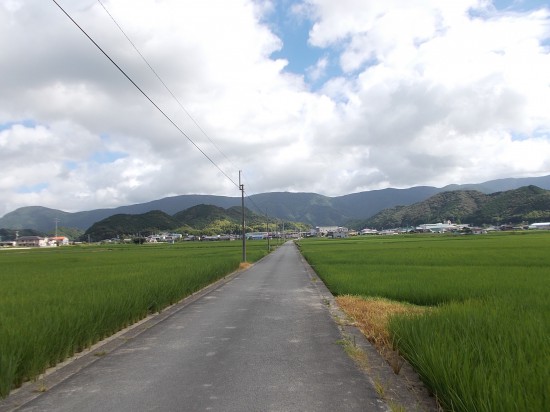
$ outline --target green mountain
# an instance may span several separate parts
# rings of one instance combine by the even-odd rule
[[[370,218],[362,221],[355,221],[351,226],[355,228],[371,227],[379,229],[393,227],[416,226],[423,223],[431,223],[444,222],[448,220],[459,223],[467,223],[475,225],[490,224],[496,224],[546,221],[550,220],[550,191],[534,186],[528,186],[517,189],[503,192],[487,194],[471,190],[450,191],[437,194],[423,201],[407,206],[399,206],[383,210]]]
[[[544,221],[550,221],[550,191],[542,189],[536,186],[527,186],[518,189],[509,191],[496,193],[488,195],[488,201],[483,207],[471,214],[468,218],[473,224],[479,225],[485,223],[497,224],[510,223],[518,223],[526,221],[532,223]]]
[[[51,232],[55,226],[55,218],[59,219],[60,225],[85,230],[96,222],[117,214],[142,214],[154,210],[160,210],[170,215],[187,208],[200,204],[214,204],[221,207],[228,207],[240,205],[242,199],[229,197],[209,195],[181,195],[139,204],[119,207],[111,209],[98,209],[71,213],[39,206],[30,206],[19,208],[0,218],[0,228],[20,229],[28,228],[45,232]]]
[[[227,210],[221,207],[210,205],[197,205],[177,213],[173,216],[181,225],[185,225],[197,229],[204,229],[212,225],[217,222],[230,222],[234,226],[239,225],[242,219],[241,212],[241,208],[235,207]],[[250,215],[250,211],[245,211]]]
[[[46,233],[55,228],[55,219],[59,219],[59,221],[63,221],[65,226],[72,226],[65,223],[74,214],[54,209],[38,206],[31,206],[29,207],[23,207],[7,214],[2,218],[0,220],[0,228],[6,228],[14,230],[30,229]]]
[[[21,237],[22,236],[41,236],[41,237],[45,236],[45,234],[36,230],[28,229],[17,230],[17,234],[16,235],[16,230],[8,229],[0,229],[0,241],[8,241],[15,240],[17,236]]]
[[[314,226],[343,225],[353,219],[356,223],[361,222],[383,210],[401,205],[412,205],[439,193],[460,190],[473,190],[486,194],[515,189],[524,186],[535,185],[544,189],[550,189],[550,174],[549,176],[515,179],[500,179],[479,184],[465,185],[454,185],[441,188],[421,186],[404,189],[396,189],[392,188],[368,191],[333,197],[312,193],[291,193],[287,192],[265,193],[248,196],[245,200],[245,207],[259,214],[267,214],[271,217],[287,221],[305,222]],[[27,228],[47,233],[54,230],[56,217],[62,227],[85,230],[96,222],[117,214],[141,214],[154,210],[159,210],[171,216],[183,210],[202,204],[208,204],[227,209],[241,206],[241,198],[205,195],[182,195],[111,209],[100,209],[71,213],[39,206],[23,207],[11,212],[0,218],[0,228],[19,229]]]
[[[105,239],[120,238],[139,236],[146,236],[164,231],[170,231],[198,235],[240,234],[242,230],[242,216],[241,207],[231,207],[227,209],[212,205],[205,205],[201,204],[176,213],[172,216],[157,210],[138,215],[120,214],[114,215],[95,223],[81,236],[81,240],[88,240],[97,241]],[[267,216],[258,215],[245,208],[245,220],[247,231],[267,231]],[[305,230],[308,225],[292,222],[286,222],[286,229]],[[277,230],[278,226],[272,220],[269,224],[269,231]]]
[[[170,230],[179,226],[179,221],[164,212],[157,210],[146,212],[146,213],[137,215],[119,214],[114,215],[95,223],[82,235],[81,239],[90,239],[95,241],[120,237],[124,237],[129,235],[136,236],[143,235],[145,236],[160,231]]]

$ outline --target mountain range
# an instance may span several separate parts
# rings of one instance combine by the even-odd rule
[[[541,177],[500,179],[477,184],[451,185],[440,188],[428,186],[420,186],[404,189],[391,188],[361,192],[335,197],[330,197],[314,193],[299,193],[281,192],[265,193],[248,196],[245,202],[246,207],[260,214],[266,214],[271,218],[307,223],[316,226],[343,225],[368,219],[384,209],[400,206],[406,206],[423,201],[438,193],[460,190],[473,190],[486,194],[515,189],[525,186],[533,185],[543,189],[550,189],[550,175]],[[19,229],[31,229],[43,232],[53,232],[56,218],[60,226],[85,230],[97,222],[117,214],[141,214],[156,210],[172,215],[196,205],[205,204],[212,205],[227,209],[241,204],[241,198],[209,195],[180,195],[143,203],[109,209],[98,209],[72,213],[40,206],[33,206],[18,208],[0,218],[0,228]]]
[[[386,209],[359,223],[359,227],[370,227],[379,229],[409,226],[415,226],[425,223],[445,222],[449,220],[455,223],[466,223],[476,225],[491,224],[495,225],[508,224],[518,224],[524,222],[531,222],[550,221],[550,191],[531,185],[512,190],[487,194],[472,190],[460,190],[439,193],[421,202],[406,206],[399,206]]]

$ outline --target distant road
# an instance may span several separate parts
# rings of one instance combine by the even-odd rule
[[[276,251],[220,287],[137,336],[23,406],[21,411],[129,411],[386,411],[368,378],[360,371],[338,343],[342,337],[321,296],[311,280],[294,243],[287,243]]]

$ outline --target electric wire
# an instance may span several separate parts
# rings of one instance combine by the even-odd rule
[[[255,196],[259,193],[249,194],[245,191],[245,197],[249,202],[253,204],[257,211],[257,214],[264,216],[266,218],[268,227],[273,223],[274,224],[275,224],[277,228],[278,226],[282,221],[284,226],[285,219],[277,218],[276,216],[272,216],[270,217],[267,213],[267,209],[262,210],[258,205],[253,199],[251,196]],[[251,212],[255,212],[253,210],[249,209]]]
[[[101,47],[72,17],[56,0],[52,0],[58,7],[72,22],[104,55],[132,84],[177,130],[198,150],[230,181],[239,189],[240,189],[239,185],[224,171],[222,170],[220,166],[197,145],[174,121],[150,98],[137,84]]]
[[[267,209],[264,214],[261,208],[244,189],[244,184],[242,189],[231,177],[222,170],[220,166],[199,147],[171,118],[142,90],[137,84],[99,45],[64,9],[56,0],[52,0],[58,7],[71,21],[105,56],[157,110],[198,150],[230,181],[240,190],[242,190],[246,199],[254,206],[260,215],[264,215],[268,220]],[[208,135],[204,130],[185,108],[179,100],[158,74],[118,23],[102,2],[98,0],[99,3],[134,49],[172,97],[195,125],[225,159],[235,168],[235,166],[231,161],[213,140]]]
[[[265,214],[267,218],[267,213],[264,213],[261,208],[257,205],[251,197],[252,196],[258,193],[254,193],[251,195],[249,195],[245,189],[244,193],[245,197],[250,200],[250,201],[256,208],[259,214]],[[243,181],[245,178],[245,174],[246,173],[242,172]]]
[[[267,216],[267,213],[260,208],[254,201],[251,197],[252,196],[255,194],[251,195],[249,195],[245,190],[245,198],[249,200],[255,207],[258,213],[259,214]]]
[[[243,185],[243,190],[245,198],[249,200],[255,207],[258,212],[258,214],[264,214],[264,212],[262,212],[262,210],[254,201],[251,197],[252,196],[258,193],[254,193],[251,195],[250,196],[246,190],[244,190],[244,186]],[[241,176],[242,175],[243,180],[245,180],[245,174],[242,170]]]
[[[177,97],[167,85],[165,82],[140,51],[121,26],[107,8],[101,0],[97,0],[104,10],[121,32],[144,62],[176,102],[179,106],[185,113],[188,117],[217,150],[230,164],[234,169],[237,169],[233,163],[219,147],[209,136],[206,132],[186,109]]]

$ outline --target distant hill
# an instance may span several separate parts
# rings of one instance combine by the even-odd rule
[[[116,238],[122,235],[130,234],[138,236],[143,232],[144,236],[154,232],[174,229],[180,225],[178,221],[166,213],[158,210],[154,210],[145,213],[136,215],[122,214],[113,215],[95,223],[82,235],[83,240],[89,238],[95,241],[106,239]]]
[[[550,175],[545,177],[501,179],[485,182],[480,184],[462,185],[452,185],[441,188],[421,186],[404,189],[396,189],[392,188],[362,192],[335,197],[330,197],[312,193],[299,193],[279,192],[251,195],[246,200],[246,207],[260,214],[267,214],[273,218],[291,221],[305,222],[314,226],[331,225],[342,225],[353,220],[357,222],[362,221],[385,209],[401,205],[405,206],[420,202],[438,193],[457,190],[474,190],[485,194],[516,189],[523,186],[534,185],[544,189],[550,189]],[[58,218],[63,227],[85,230],[97,222],[115,214],[141,214],[154,210],[159,210],[171,216],[181,211],[200,204],[208,204],[226,209],[241,205],[240,197],[230,197],[207,195],[181,195],[152,201],[145,203],[109,209],[100,209],[71,213],[39,206],[23,207],[11,212],[0,218],[0,228],[19,229],[31,229],[43,232],[51,232],[55,226],[54,219]]]
[[[550,191],[531,185],[514,190],[495,193],[488,195],[488,201],[476,211],[467,217],[473,224],[491,223],[495,224],[506,223],[519,223],[525,221],[532,223],[546,221],[550,221]]]
[[[536,186],[543,189],[550,190],[550,174],[549,176],[521,178],[510,178],[493,180],[478,184],[450,185],[443,187],[441,191],[468,190],[476,190],[486,194],[512,190],[527,186]]]
[[[435,223],[449,220],[453,222],[468,223],[476,225],[489,224],[519,223],[524,221],[533,222],[550,220],[550,191],[532,185],[513,190],[486,194],[477,191],[469,190],[450,191],[437,194],[421,202],[406,206],[400,206],[386,209],[363,221],[355,222],[357,228],[367,227],[378,228],[400,227],[412,225],[416,226],[423,223]]]
[[[6,229],[0,229],[0,241],[16,240],[16,235],[17,235],[21,237],[22,236],[45,236],[45,234],[41,232],[35,230],[29,229],[18,230],[16,234],[16,230]]]
[[[199,235],[232,234],[242,233],[242,208],[236,206],[225,209],[217,206],[200,204],[176,213],[171,216],[162,211],[156,210],[137,215],[123,214],[116,214],[95,223],[81,236],[82,241],[89,239],[93,241],[131,236],[146,236],[164,231],[173,231],[183,233]],[[245,217],[247,231],[266,231],[266,217],[245,209]],[[288,222],[286,228],[290,229],[305,230],[306,225],[295,222]],[[271,230],[275,230],[272,223]]]
[[[28,228],[46,232],[51,231],[55,224],[53,219],[58,218],[61,224],[66,227],[72,227],[85,230],[95,223],[115,214],[140,214],[155,210],[160,210],[170,215],[195,205],[202,204],[214,204],[224,208],[241,205],[241,199],[237,197],[233,198],[229,197],[208,195],[182,195],[162,199],[140,204],[119,207],[111,209],[98,209],[72,213],[40,206],[32,206],[19,208],[0,218],[0,228],[20,229]]]
[[[204,229],[216,222],[223,221],[231,222],[233,226],[238,226],[242,219],[240,207],[234,207],[226,209],[212,205],[197,205],[176,213],[173,217],[178,221],[180,225],[185,225],[197,229]],[[245,211],[247,217],[254,216],[254,222],[261,218],[248,210]]]

